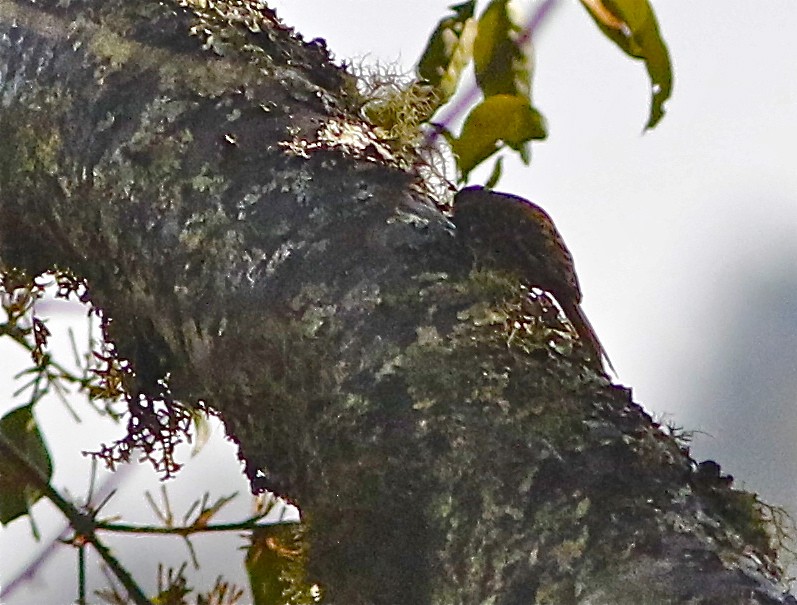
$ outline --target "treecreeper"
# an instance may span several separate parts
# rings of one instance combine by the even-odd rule
[[[505,271],[522,281],[525,285],[546,291],[554,297],[586,349],[589,357],[603,369],[603,360],[615,372],[605,350],[581,307],[582,293],[575,270],[573,258],[549,215],[537,205],[519,196],[498,192],[479,186],[469,186],[459,191],[454,197],[454,223],[473,252],[476,264],[484,269]]]

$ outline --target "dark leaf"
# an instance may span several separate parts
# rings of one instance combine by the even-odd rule
[[[513,95],[494,95],[484,100],[471,111],[465,122],[460,137],[452,141],[452,147],[457,156],[460,172],[464,181],[472,169],[499,149],[499,143],[502,142],[521,153],[522,158],[528,142],[534,139],[544,139],[546,135],[544,118],[529,102],[525,97]]]
[[[668,50],[660,34],[656,16],[647,0],[581,0],[600,29],[628,55],[645,62],[651,82],[652,97],[650,115],[645,129],[653,128],[664,115],[664,104],[671,95],[673,86],[672,71]]]
[[[508,10],[508,0],[493,0],[479,18],[478,29],[473,46],[473,53],[476,79],[485,97],[500,94],[520,95],[530,98],[533,63],[531,56],[531,47],[529,43],[518,44],[518,39],[521,35],[522,27],[513,21]]]
[[[463,71],[471,59],[473,39],[476,27],[473,17],[476,0],[469,1],[449,7],[455,14],[442,19],[433,33],[418,63],[417,70],[418,76],[432,86],[438,94],[441,104],[448,100],[454,93]]]
[[[52,477],[52,464],[49,453],[34,418],[30,404],[11,411],[0,420],[0,432],[5,439],[38,470],[41,475],[48,480]],[[0,457],[0,524],[6,524],[23,515],[28,514],[32,505],[42,497],[42,492],[26,479],[26,472],[6,457]]]

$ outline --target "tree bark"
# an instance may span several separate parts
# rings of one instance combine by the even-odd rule
[[[65,268],[89,285],[91,301],[110,319],[106,329],[120,357],[132,362],[130,444],[156,446],[174,417],[152,414],[159,400],[206,404],[223,418],[255,489],[270,489],[297,502],[307,523],[308,580],[319,583],[329,604],[795,603],[784,591],[765,507],[751,494],[734,490],[712,462],[696,466],[684,444],[665,432],[618,386],[595,368],[545,296],[535,297],[499,273],[474,271],[471,250],[427,196],[413,167],[358,116],[362,102],[352,77],[331,62],[321,41],[305,42],[254,1],[0,0],[0,269],[30,275]]]

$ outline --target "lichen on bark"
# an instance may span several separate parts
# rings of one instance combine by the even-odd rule
[[[307,576],[335,603],[626,603],[782,603],[777,562],[759,504],[718,476],[701,474],[684,445],[671,437],[587,359],[548,296],[529,293],[503,273],[473,271],[473,257],[451,224],[417,188],[418,178],[363,119],[353,77],[331,62],[321,42],[305,42],[259,3],[244,0],[163,2],[109,0],[0,2],[0,267],[33,275],[61,266],[88,282],[92,303],[109,318],[108,335],[136,372],[128,384],[132,401],[163,398],[188,407],[201,400],[222,417],[255,489],[271,489],[296,501],[307,520]]]

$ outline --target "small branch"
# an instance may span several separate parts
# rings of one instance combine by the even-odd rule
[[[69,521],[76,534],[93,546],[108,567],[120,581],[130,597],[136,605],[152,605],[126,569],[111,555],[109,549],[97,538],[95,531],[97,522],[89,515],[85,514],[64,498],[52,487],[36,466],[29,461],[5,435],[0,432],[0,453],[15,464],[19,469],[24,471],[24,481],[33,485],[43,493],[62,513]]]
[[[57,374],[49,373],[48,371],[48,376],[54,378],[59,378],[71,383],[79,385],[80,388],[85,388],[91,383],[91,378],[85,378],[79,377],[68,370],[62,365],[48,357],[45,365],[40,368],[38,367],[35,369],[43,369],[47,367],[54,369]],[[8,336],[15,342],[25,349],[28,353],[32,353],[36,348],[28,342],[24,334],[17,331],[6,331],[4,335]]]
[[[157,535],[170,535],[187,536],[197,533],[238,531],[269,528],[292,524],[296,523],[292,521],[281,521],[273,523],[260,524],[256,523],[263,517],[254,517],[244,521],[231,523],[208,525],[193,525],[178,527],[158,527],[111,523],[106,523],[99,521],[94,523],[95,530],[122,533],[131,533]]]

